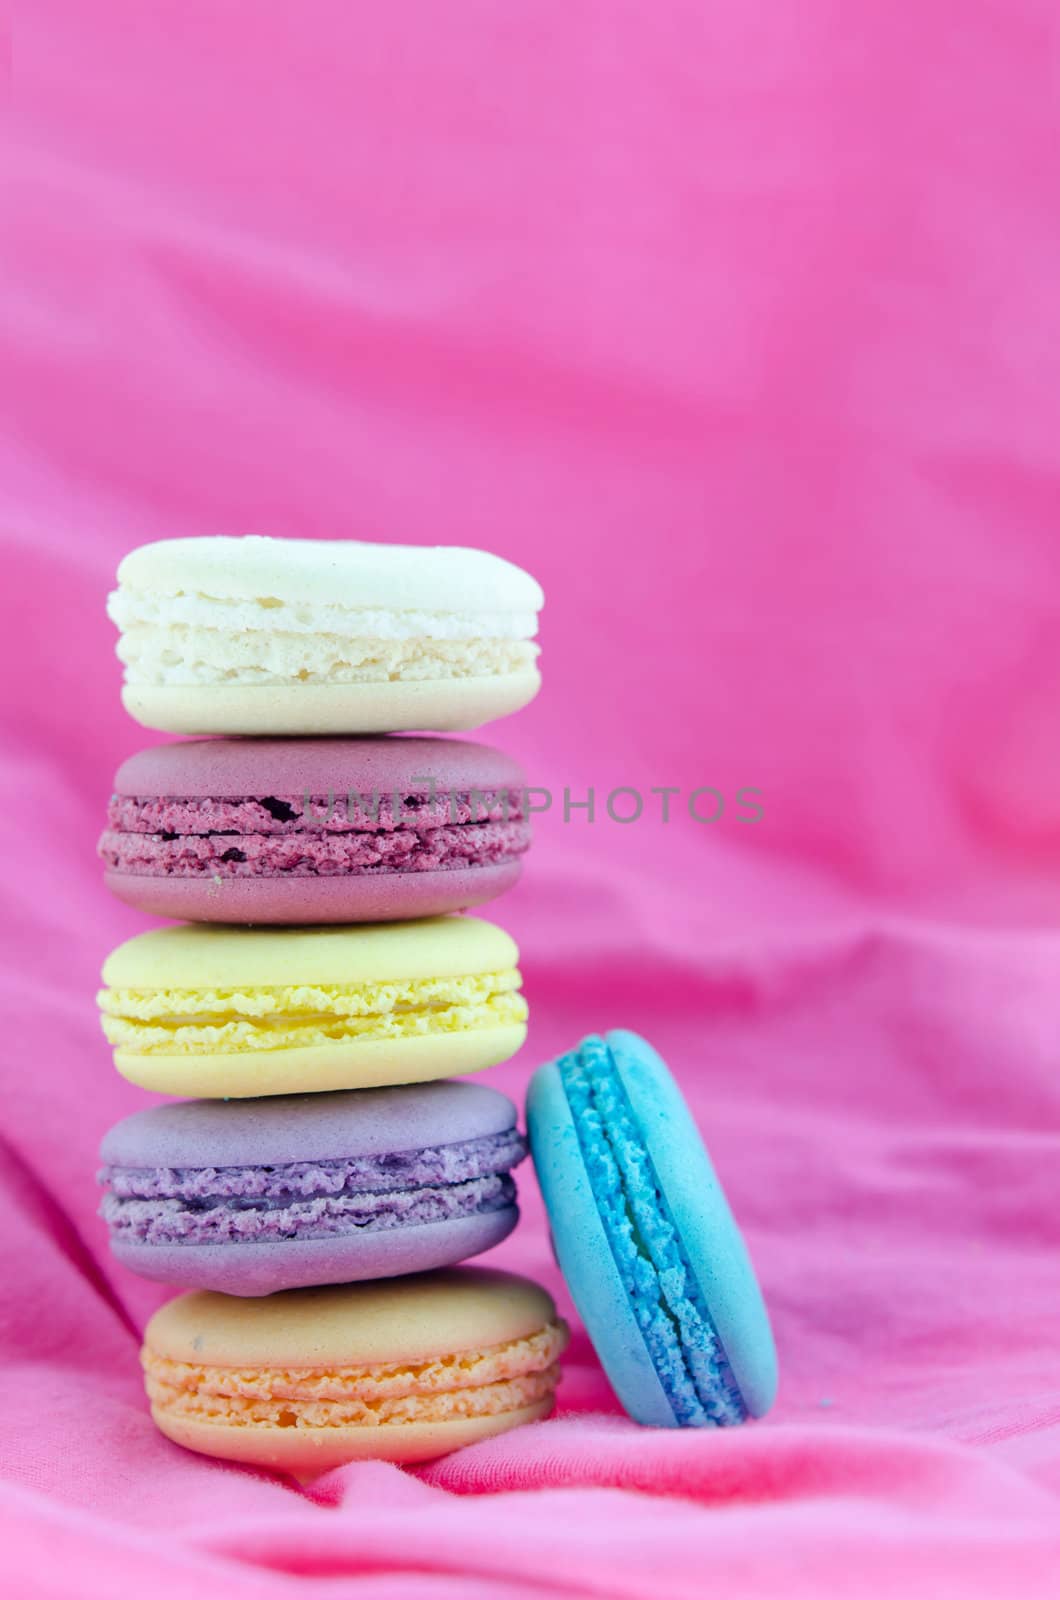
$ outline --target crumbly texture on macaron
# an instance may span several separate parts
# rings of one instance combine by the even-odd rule
[[[277,796],[228,799],[112,797],[107,824],[98,852],[109,869],[141,875],[189,877],[342,876],[454,870],[502,864],[519,858],[529,847],[530,829],[518,790],[501,793],[440,797],[325,796]]]
[[[418,833],[461,826],[524,820],[524,792],[516,788],[462,792],[409,793],[396,796],[376,791],[317,794],[278,794],[216,798],[197,796],[133,796],[115,793],[108,806],[107,826],[110,831],[176,835],[226,833],[288,835],[304,832],[329,833],[414,831]]]
[[[170,1416],[217,1422],[228,1426],[317,1428],[395,1425],[503,1414],[533,1405],[552,1397],[560,1377],[558,1361],[570,1337],[565,1323],[557,1321],[528,1336],[499,1345],[437,1356],[412,1365],[380,1365],[321,1368],[244,1368],[195,1365],[159,1355],[146,1344],[141,1357],[149,1399],[156,1410]]]
[[[111,1045],[145,1054],[158,1053],[164,1055],[273,1050],[319,1045],[340,1041],[408,1038],[488,1028],[525,1021],[529,1010],[519,991],[522,977],[515,968],[497,973],[348,985],[246,987],[238,990],[106,988],[98,996],[104,1034]]]
[[[526,1141],[515,1128],[451,1144],[387,1154],[288,1164],[183,1168],[105,1166],[98,1177],[109,1187],[99,1210],[115,1236],[144,1243],[212,1243],[316,1237],[431,1223],[503,1209],[515,1202],[515,1184],[508,1174],[526,1155]]]
[[[515,1204],[516,1192],[513,1180],[506,1175],[496,1175],[439,1187],[427,1186],[385,1194],[322,1195],[283,1204],[235,1205],[218,1201],[211,1205],[189,1205],[177,1200],[120,1200],[108,1194],[99,1210],[114,1237],[146,1244],[218,1244],[252,1242],[270,1243],[383,1231],[406,1226],[422,1226],[503,1210]]]
[[[389,1194],[400,1188],[460,1183],[491,1173],[507,1172],[524,1159],[527,1147],[524,1136],[514,1127],[503,1131],[445,1144],[379,1155],[359,1155],[346,1158],[258,1165],[181,1167],[106,1165],[98,1176],[120,1198],[152,1199],[159,1198],[198,1202],[219,1198],[277,1202],[323,1195]]]
[[[748,1412],[676,1229],[623,1085],[604,1040],[591,1038],[557,1063],[604,1230],[644,1341],[678,1422],[683,1426],[732,1425],[746,1420]]]
[[[200,594],[155,594],[122,586],[108,598],[108,614],[122,632],[116,650],[130,684],[207,686],[410,682],[497,676],[532,671],[539,651],[532,641],[538,623],[534,611],[443,612],[425,610],[389,611],[320,603],[293,603],[272,597],[268,605],[252,599],[222,599]]]

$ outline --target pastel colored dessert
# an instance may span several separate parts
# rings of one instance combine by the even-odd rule
[[[102,1024],[120,1074],[146,1089],[195,1098],[234,1098],[401,1084],[475,1072],[509,1058],[525,1039],[527,1007],[521,995],[516,946],[506,933],[485,921],[465,915],[364,926],[236,929],[207,924],[161,928],[133,938],[113,951],[103,967]]]
[[[524,774],[516,762],[491,748],[451,739],[393,737],[369,739],[209,739],[174,743],[140,751],[119,768],[100,846],[108,889],[142,912],[179,920],[280,924],[390,921],[463,910],[492,899],[515,883],[530,836]]]
[[[190,1450],[308,1477],[347,1462],[370,1458],[401,1462],[423,1461],[548,1415],[553,1406],[561,1355],[569,1336],[547,1292],[521,1277],[479,1268],[459,1268],[411,1277],[340,1287],[293,1290],[256,1300],[198,1291],[169,1302],[148,1322],[141,1356],[153,1419],[167,1437]]]
[[[465,1082],[436,1082],[410,1086],[235,1101],[183,1101],[139,1111],[114,1126],[102,1141],[100,1178],[107,1186],[100,1212],[109,1227],[111,1252],[127,1267],[148,1279],[245,1295],[415,1273],[454,1264],[491,1248],[511,1232],[518,1217],[513,1169],[527,1153],[511,1100],[490,1088]]]
[[[121,632],[117,653],[125,666],[124,705],[145,726],[178,733],[261,734],[366,733],[470,729],[527,705],[540,687],[534,639],[543,596],[539,585],[521,569],[489,552],[453,547],[419,547],[340,541],[250,537],[173,538],[137,548],[122,560],[107,611]]]
[[[666,1427],[730,1426],[764,1414],[774,1401],[777,1381],[776,1355],[769,1320],[750,1259],[693,1119],[668,1069],[648,1043],[631,1032],[613,1031],[604,1038],[593,1036],[535,1073],[529,1090],[528,1119],[532,1155],[549,1217],[557,1259],[585,1327],[621,1403],[637,1422]]]

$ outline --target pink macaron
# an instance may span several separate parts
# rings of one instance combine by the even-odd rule
[[[247,739],[193,740],[154,747],[135,754],[119,768],[100,845],[107,887],[122,900],[148,914],[180,920],[269,924],[357,923],[411,919],[467,909],[491,900],[516,882],[530,837],[524,773],[513,759],[487,746],[451,739],[390,736],[377,738]]]

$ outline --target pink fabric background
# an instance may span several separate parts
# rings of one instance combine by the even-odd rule
[[[1060,743],[1059,430],[1055,8],[1045,0],[709,0],[424,0],[389,7],[346,0],[35,0],[1,12],[0,495],[5,602],[3,1022],[0,1562],[11,1594],[446,1597],[1055,1594],[1060,1564]],[[123,715],[103,599],[119,555],[148,536],[248,532],[484,544],[528,566],[546,586],[544,694],[489,735],[523,756],[539,783],[760,787],[761,825],[542,820],[528,876],[497,917],[520,938],[533,1017],[530,1045],[490,1081],[519,1093],[532,1066],[588,1029],[624,1022],[649,1034],[679,1071],[746,1229],[776,1321],[783,1393],[768,1423],[725,1435],[656,1435],[621,1420],[580,1330],[575,1332],[559,1419],[414,1472],[355,1465],[309,1488],[192,1458],[154,1435],[140,1394],[135,1333],[161,1296],[108,1264],[92,1178],[100,1133],[144,1098],[114,1076],[91,999],[106,949],[143,925],[104,896],[92,852],[113,767],[145,738]],[[491,1258],[558,1285],[530,1176],[522,1229]]]

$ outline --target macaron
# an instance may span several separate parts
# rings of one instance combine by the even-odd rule
[[[122,560],[107,611],[121,633],[117,653],[125,666],[124,707],[146,727],[185,734],[303,734],[470,729],[527,705],[540,687],[535,636],[544,594],[531,576],[502,558],[480,549],[251,537],[175,538],[141,546]]]
[[[768,1316],[750,1259],[695,1123],[667,1067],[649,1044],[633,1033],[620,1030],[585,1039],[576,1049],[538,1069],[531,1082],[527,1107],[531,1150],[549,1219],[557,1260],[584,1325],[620,1402],[637,1422],[664,1427],[730,1426],[764,1414],[774,1401],[777,1382],[776,1355]]]
[[[486,1251],[510,1234],[519,1216],[512,1170],[527,1154],[511,1100],[482,1084],[447,1081],[397,1087],[235,1101],[182,1101],[139,1111],[115,1125],[102,1140],[100,1180],[108,1187],[101,1206],[114,1257],[146,1279],[243,1295],[264,1295],[291,1288],[390,1277],[451,1265]]]
[[[380,922],[434,915],[479,906],[515,883],[530,836],[524,774],[516,762],[494,749],[452,739],[394,737],[357,739],[205,739],[158,746],[138,752],[119,767],[99,849],[109,890],[142,912],[178,920],[270,924]]]
[[[102,1024],[119,1072],[133,1083],[158,1092],[194,1098],[233,1098],[391,1085],[471,1073],[504,1061],[524,1043],[527,1016],[514,942],[501,929],[472,916],[449,916],[412,922],[302,928],[228,928],[213,924],[166,927],[137,936],[114,950],[103,967]]]
[[[159,1310],[147,1325],[141,1357],[153,1419],[166,1437],[193,1451],[307,1477],[353,1460],[380,1459],[399,1463],[427,1460],[550,1414],[568,1333],[547,1292],[524,1278],[480,1268],[457,1269],[373,1283],[288,1291],[254,1301],[201,1290],[178,1297]]]

